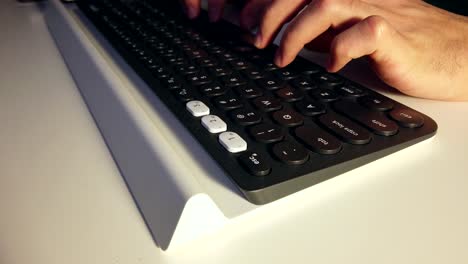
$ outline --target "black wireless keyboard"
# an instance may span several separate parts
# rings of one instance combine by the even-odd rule
[[[239,28],[226,22],[210,24],[205,13],[196,21],[189,21],[182,14],[180,7],[175,7],[172,1],[84,0],[79,2],[80,8],[122,56],[225,171],[250,201],[256,204],[264,204],[338,175],[433,136],[437,129],[436,123],[425,115],[336,74],[327,73],[322,67],[298,57],[290,66],[279,68],[272,63],[275,45],[260,51],[243,42]]]

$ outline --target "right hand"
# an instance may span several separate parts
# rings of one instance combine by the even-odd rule
[[[228,0],[208,0],[208,12],[209,18],[211,22],[215,22],[219,20],[221,18],[223,11],[225,5]],[[187,15],[190,19],[194,19],[198,16],[200,12],[201,0],[180,0],[184,6]]]

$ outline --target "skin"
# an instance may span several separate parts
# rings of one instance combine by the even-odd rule
[[[373,69],[383,81],[408,95],[430,99],[460,101],[468,101],[468,18],[445,11],[418,0],[248,0],[244,4],[240,19],[241,25],[247,29],[258,27],[257,35],[252,38],[252,43],[259,48],[264,48],[272,41],[285,23],[290,22],[285,30],[275,57],[275,63],[282,68],[292,62],[300,50],[305,47],[330,53],[327,71],[334,72],[338,71],[354,58],[367,57]],[[218,20],[221,16],[225,0],[209,0],[209,13],[212,21]],[[199,13],[200,0],[184,0],[190,18],[195,18]]]

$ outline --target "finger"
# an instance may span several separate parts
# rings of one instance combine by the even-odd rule
[[[313,40],[325,32],[330,28],[339,28],[345,25],[349,25],[351,21],[361,20],[368,16],[367,13],[370,13],[368,6],[362,2],[349,0],[340,2],[329,0],[313,0],[310,5],[296,17],[288,26],[283,36],[280,46],[275,57],[275,63],[279,66],[284,66],[290,63],[304,46],[306,44]]]
[[[263,11],[267,5],[271,0],[251,0],[246,2],[246,4],[242,10],[240,16],[240,23],[241,27],[245,29],[250,31],[251,30],[259,24],[261,16],[263,13]]]
[[[256,37],[255,44],[258,48],[264,48],[274,37],[284,23],[285,23],[306,5],[310,1],[304,0],[292,0],[286,1],[278,0],[274,0],[269,4],[268,4],[264,11],[257,35]]]
[[[209,18],[211,22],[215,22],[219,20],[220,19],[223,12],[224,7],[225,3],[225,0],[208,0],[208,10]]]
[[[334,72],[338,71],[353,59],[368,55],[374,60],[378,61],[382,60],[383,54],[389,54],[389,42],[393,46],[399,42],[399,33],[383,18],[379,16],[370,16],[361,21],[345,31],[336,36],[331,45],[330,50],[330,58],[327,70]]]
[[[185,10],[186,13],[189,18],[192,19],[196,18],[199,15],[200,11],[200,4],[201,0],[181,0],[182,4],[183,3]]]

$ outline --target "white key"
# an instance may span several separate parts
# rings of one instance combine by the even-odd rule
[[[227,130],[227,125],[222,119],[215,115],[205,115],[207,116],[203,116],[201,120],[203,126],[211,133],[218,133],[223,132]]]
[[[197,117],[209,115],[210,111],[209,107],[204,104],[203,102],[195,100],[196,101],[191,101],[187,102],[186,107],[189,112],[194,116]]]
[[[229,132],[224,132],[219,135],[219,141],[228,151],[232,153],[236,153],[241,152],[247,150],[247,142],[240,137],[237,133],[228,131]]]

